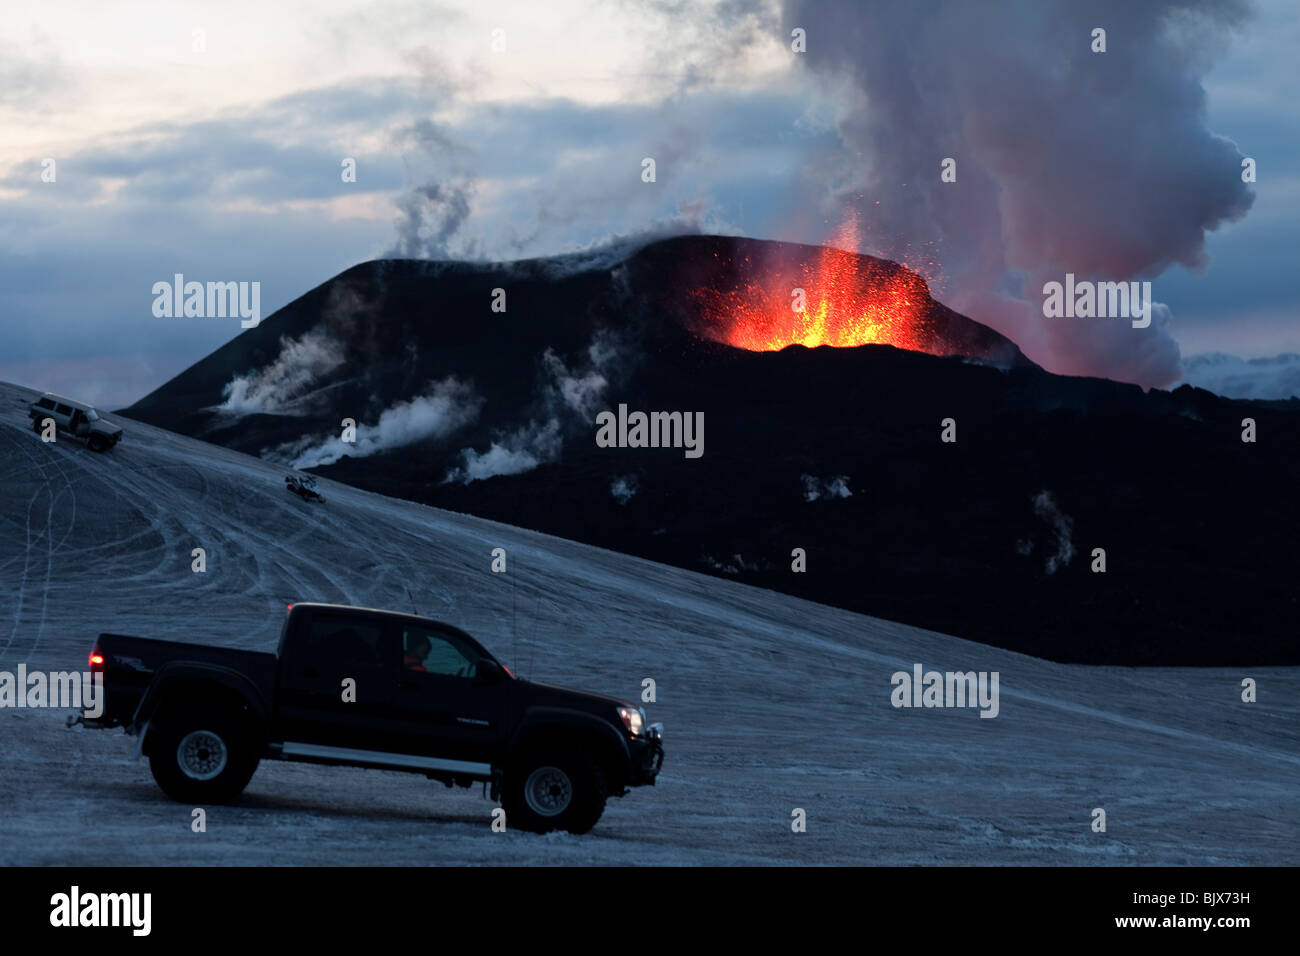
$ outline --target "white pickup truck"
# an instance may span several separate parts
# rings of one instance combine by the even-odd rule
[[[29,405],[29,415],[33,421],[33,428],[39,434],[44,434],[47,428],[46,421],[52,421],[57,431],[63,431],[85,440],[89,449],[98,452],[106,451],[120,441],[123,433],[122,428],[104,420],[92,406],[50,393],[45,393]]]

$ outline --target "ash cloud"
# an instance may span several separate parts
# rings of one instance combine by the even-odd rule
[[[1013,338],[1030,357],[1054,371],[1126,379],[1148,387],[1179,378],[1179,351],[1164,322],[1136,330],[1123,321],[1043,318],[1042,285],[1072,272],[1079,278],[1118,281],[1155,277],[1175,263],[1197,271],[1206,268],[1205,233],[1246,214],[1255,196],[1240,178],[1242,153],[1235,144],[1207,129],[1202,79],[1232,32],[1249,14],[1245,0],[1102,1],[1084,5],[1066,0],[1020,0],[990,5],[948,0],[920,3],[844,3],[827,0],[788,0],[783,11],[786,29],[805,27],[809,51],[798,59],[822,80],[838,103],[834,146],[811,157],[808,178],[840,214],[861,213],[875,252],[904,261],[918,244],[933,242],[944,272],[936,292],[945,302]],[[957,182],[940,182],[940,162],[949,156],[957,161]],[[1098,26],[1107,31],[1107,53],[1091,53],[1091,31]]]

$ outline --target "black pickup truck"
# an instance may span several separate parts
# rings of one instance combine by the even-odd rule
[[[172,798],[191,805],[229,802],[242,792],[262,758],[418,772],[451,786],[484,782],[505,810],[507,826],[538,832],[561,829],[580,834],[593,828],[603,812],[607,796],[624,796],[632,786],[653,785],[663,760],[662,724],[647,725],[643,709],[621,701],[520,679],[468,635],[451,626],[415,615],[318,603],[290,604],[275,655],[102,633],[90,655],[91,671],[103,671],[106,704],[99,718],[80,717],[88,727],[121,727],[138,736],[157,783]]]

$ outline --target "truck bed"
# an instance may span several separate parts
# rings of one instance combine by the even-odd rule
[[[252,682],[268,701],[273,698],[278,658],[273,653],[249,651],[182,642],[105,633],[99,635],[95,650],[104,657],[104,686],[108,698],[103,716],[94,724],[107,727],[130,724],[143,694],[158,670],[169,664],[202,664],[229,669],[243,675]]]

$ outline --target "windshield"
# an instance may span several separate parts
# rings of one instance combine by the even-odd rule
[[[97,413],[94,409],[89,409],[85,412],[85,416],[88,421],[93,422],[98,421],[99,417]]]

